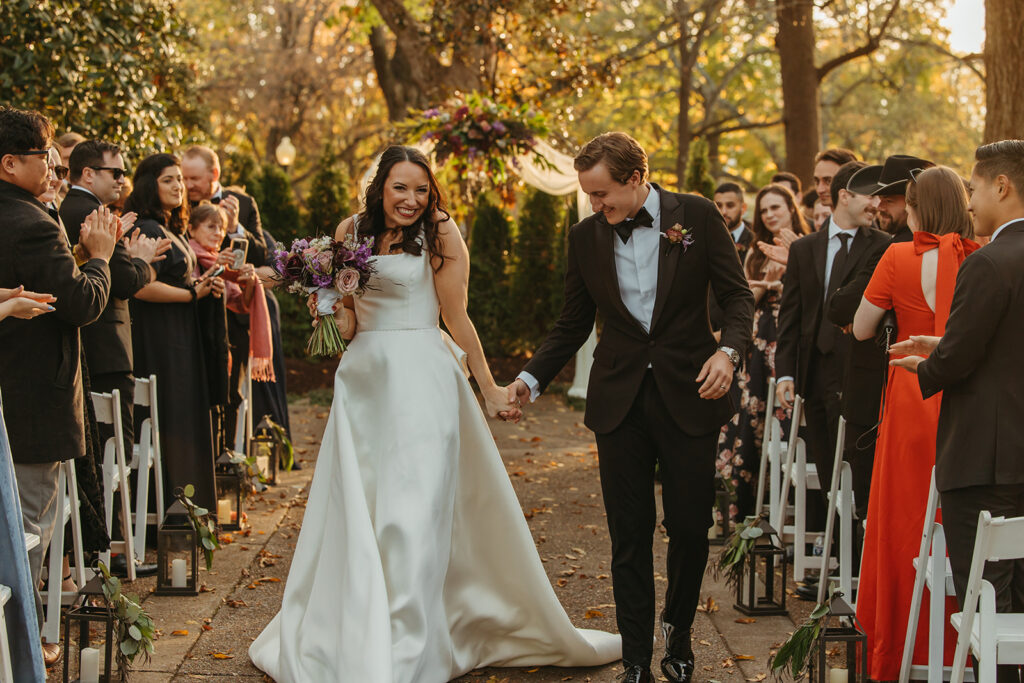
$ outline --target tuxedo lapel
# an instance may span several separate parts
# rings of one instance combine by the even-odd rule
[[[654,330],[668,297],[677,268],[679,259],[684,250],[678,247],[674,248],[668,240],[660,237],[656,294],[651,323],[651,330]],[[660,210],[659,230],[663,236],[666,230],[678,222],[681,226],[684,217],[681,203],[676,195],[663,191],[659,186],[652,184],[653,189],[659,193]]]
[[[603,278],[607,287],[607,295],[612,304],[621,315],[628,320],[635,320],[623,302],[619,288],[617,270],[615,262],[613,238],[615,234],[611,227],[600,216],[595,216],[595,244],[597,255],[596,262],[601,272],[610,274]]]
[[[866,250],[871,239],[871,233],[870,228],[865,228],[861,227],[858,231],[850,246],[850,250],[842,271],[839,275],[840,278],[839,283],[841,285]]]

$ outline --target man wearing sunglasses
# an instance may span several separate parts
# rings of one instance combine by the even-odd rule
[[[0,288],[14,288],[23,284],[27,290],[54,294],[54,313],[32,320],[5,320],[0,327],[0,389],[18,486],[25,530],[40,536],[40,545],[28,554],[33,586],[36,590],[36,612],[41,624],[42,603],[37,590],[44,554],[55,531],[63,533],[58,522],[58,475],[60,463],[85,455],[84,411],[79,328],[94,321],[106,307],[110,286],[109,262],[118,234],[117,222],[97,222],[82,232],[80,243],[87,262],[78,267],[60,227],[36,198],[48,190],[51,176],[49,150],[53,134],[52,125],[42,114],[0,106],[0,213],[3,217],[3,228],[0,232]],[[61,658],[58,643],[44,644],[44,661],[54,663]]]
[[[150,263],[163,257],[158,255],[170,247],[144,237],[133,236],[118,242],[110,261],[111,293],[106,307],[98,320],[82,329],[82,339],[92,390],[108,393],[117,388],[121,396],[122,426],[126,452],[131,452],[134,440],[133,406],[130,397],[134,395],[133,355],[129,301],[134,294],[156,277]],[[125,167],[120,147],[104,140],[87,140],[76,145],[69,157],[71,188],[60,207],[59,213],[73,245],[78,242],[82,224],[92,212],[119,199],[124,187]],[[155,574],[156,564],[137,567],[137,576]],[[123,556],[115,556],[112,569],[120,574],[123,567]],[[111,434],[101,424],[101,437],[104,442]]]

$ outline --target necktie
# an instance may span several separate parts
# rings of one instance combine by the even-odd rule
[[[633,230],[638,227],[653,227],[653,218],[644,206],[642,207],[633,219],[627,218],[621,222],[610,226],[618,235],[624,244],[628,242],[630,236]]]
[[[838,288],[847,262],[849,252],[848,248],[851,235],[845,232],[840,232],[837,236],[840,240],[840,247],[833,259],[828,281],[818,333],[817,346],[822,353],[828,353],[834,348],[837,329],[827,318],[826,313],[828,301]]]

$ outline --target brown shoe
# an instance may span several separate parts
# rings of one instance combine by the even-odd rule
[[[52,643],[42,642],[41,646],[42,650],[44,663],[47,668],[54,666],[61,661],[62,653],[60,645],[56,643]]]

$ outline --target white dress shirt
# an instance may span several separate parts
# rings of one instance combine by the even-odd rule
[[[731,231],[734,243],[739,243],[742,236],[746,227],[745,223],[741,220],[739,226],[735,229]]]
[[[86,193],[98,199],[94,193],[90,190],[82,186],[76,184],[72,185],[70,189],[76,189]]]
[[[1019,221],[1024,220],[1024,217],[1018,217],[1011,220],[1003,224],[998,228],[994,231],[990,239],[990,242],[994,240],[1000,233],[1004,228],[1011,224]]]
[[[660,196],[654,188],[648,185],[648,195],[643,206],[653,219],[653,227],[636,227],[624,244],[618,234],[613,232],[612,238],[618,287],[621,299],[628,311],[641,325],[645,331],[650,332],[657,289],[658,257],[661,236],[660,225]],[[530,389],[532,402],[539,398],[539,382],[530,373],[523,371],[517,377],[525,382]],[[610,226],[600,226],[599,229],[611,230]]]

